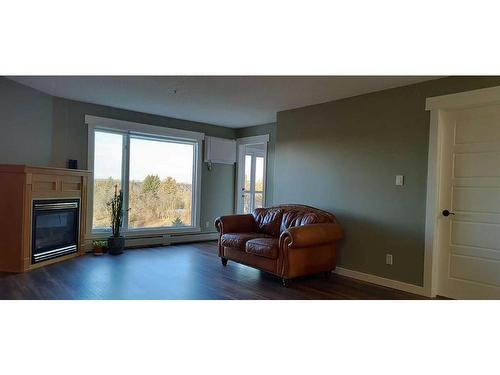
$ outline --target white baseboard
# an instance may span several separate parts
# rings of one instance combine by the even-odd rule
[[[411,293],[424,296],[428,296],[425,292],[423,287],[412,284],[407,283],[378,276],[361,272],[348,269],[341,267],[336,267],[334,272],[340,275],[349,277],[371,283]]]

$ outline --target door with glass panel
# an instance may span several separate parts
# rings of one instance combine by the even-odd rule
[[[249,213],[256,208],[264,207],[265,203],[265,181],[266,163],[267,143],[261,143],[257,144],[240,144],[239,147],[238,173],[239,171],[238,182],[238,201],[237,203],[238,213]]]

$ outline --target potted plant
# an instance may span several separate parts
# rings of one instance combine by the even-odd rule
[[[105,246],[107,245],[106,241],[96,240],[94,241],[93,242],[93,254],[96,255],[103,255]]]
[[[108,204],[108,208],[110,209],[111,217],[111,222],[112,236],[108,238],[108,253],[112,255],[117,255],[123,253],[125,242],[125,238],[119,234],[120,232],[123,220],[123,194],[121,190],[118,193],[118,188],[119,187],[115,186],[114,196]]]

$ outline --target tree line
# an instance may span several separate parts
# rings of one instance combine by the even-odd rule
[[[161,180],[158,175],[148,175],[141,181],[131,180],[129,184],[129,228],[176,226],[191,226],[192,184],[177,182],[172,176]],[[110,217],[107,205],[114,193],[114,185],[122,185],[119,179],[108,178],[106,179],[96,179],[94,189],[94,227],[109,227]]]

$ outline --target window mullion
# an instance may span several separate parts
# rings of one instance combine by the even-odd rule
[[[129,197],[129,176],[130,154],[130,136],[128,133],[123,136],[122,162],[122,186],[121,186],[123,194],[123,208],[124,212],[123,221],[123,231],[128,231]]]

